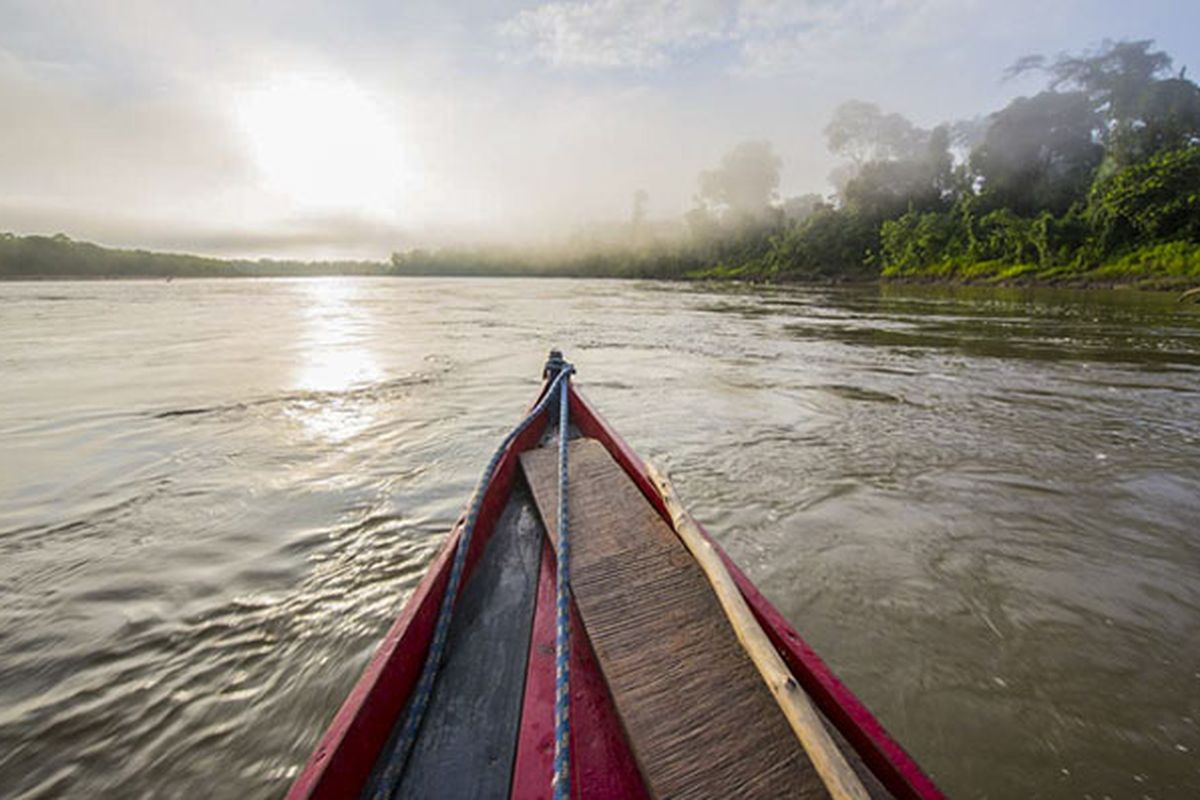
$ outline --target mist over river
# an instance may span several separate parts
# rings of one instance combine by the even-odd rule
[[[756,288],[600,281],[356,279],[0,283],[0,795],[7,797],[277,797],[284,792],[457,516],[492,449],[536,393],[546,349],[558,345],[579,368],[578,384],[637,451],[670,471],[693,512],[950,796],[971,798],[1200,797],[1200,309],[1157,294],[1006,289]]]

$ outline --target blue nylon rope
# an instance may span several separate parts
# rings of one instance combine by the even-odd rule
[[[529,413],[504,439],[491,457],[474,491],[454,556],[448,581],[440,605],[433,638],[416,687],[407,708],[399,737],[372,796],[374,800],[390,800],[409,757],[430,698],[434,683],[444,657],[446,641],[469,546],[482,505],[484,494],[502,457],[512,442],[542,414],[551,400],[561,393],[560,421],[565,418],[568,379],[575,367],[562,361],[554,364],[558,371],[544,395]],[[565,465],[565,446],[560,443],[560,464]],[[566,495],[560,484],[560,512]]]
[[[569,674],[570,651],[569,584],[570,549],[568,502],[568,460],[569,380],[563,382],[560,388],[559,427],[559,479],[557,513],[556,632],[555,648],[556,671],[554,775],[552,785],[554,800],[568,800],[570,796],[570,746],[569,703],[570,697]]]

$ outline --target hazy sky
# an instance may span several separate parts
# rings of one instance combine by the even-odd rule
[[[1200,71],[1200,3],[1190,0],[694,0],[598,0],[531,2],[243,0],[0,0],[0,230],[67,234],[108,244],[244,255],[383,257],[398,247],[509,237],[552,239],[586,222],[627,219],[634,190],[646,189],[653,218],[676,218],[690,205],[698,172],[743,138],[769,138],[784,158],[783,195],[827,191],[831,166],[820,132],[839,101],[857,97],[906,114],[921,125],[983,113],[1037,87],[1037,81],[1002,82],[1001,71],[1022,54],[1086,49],[1106,38],[1152,38],[1181,65]]]

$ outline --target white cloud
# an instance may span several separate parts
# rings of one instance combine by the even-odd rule
[[[868,65],[873,69],[921,51],[944,50],[962,39],[962,30],[973,25],[978,18],[978,0],[847,0],[837,3],[807,3],[797,7],[806,10],[807,17],[799,16],[796,7],[789,7],[790,14],[778,14],[775,19],[791,21],[773,25],[759,25],[740,41],[741,62],[734,68],[740,73],[758,76],[801,73],[814,77],[845,74],[857,65]],[[754,5],[767,6],[779,5],[769,0],[763,0]]]
[[[519,58],[530,56],[556,66],[647,68],[665,66],[680,53],[727,39],[734,19],[732,4],[718,0],[590,0],[580,3],[555,0],[531,10],[522,11],[501,26],[501,32],[514,46],[513,55]]]
[[[649,69],[667,67],[693,52],[714,44],[728,45],[733,55],[728,67],[734,73],[761,76],[809,71],[829,62],[876,58],[880,50],[900,53],[952,39],[976,23],[979,0],[644,0],[585,0],[581,2],[554,0],[520,12],[503,24],[499,30],[511,46],[510,55],[520,59],[534,59],[556,67]]]
[[[218,119],[216,112],[191,98],[182,99],[164,92],[133,96],[113,95],[86,70],[25,62],[0,49],[0,107],[9,110],[0,131],[0,201],[20,198],[31,203],[76,206],[101,203],[109,208],[145,205],[162,211],[166,206],[191,208],[189,197],[214,195],[246,175],[248,167],[233,148],[211,132]],[[147,204],[146,197],[159,193],[163,196]]]

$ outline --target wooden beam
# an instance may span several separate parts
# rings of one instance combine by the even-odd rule
[[[870,800],[867,791],[829,735],[807,695],[802,690],[756,620],[712,544],[700,533],[669,481],[651,465],[649,473],[669,512],[676,532],[708,578],[741,643],[773,695],[834,800]]]
[[[829,794],[723,612],[714,591],[693,556],[600,442],[579,438],[569,444],[569,462],[572,592],[585,630],[573,629],[573,639],[583,633],[590,640],[638,767],[652,798],[679,800],[734,797],[739,798],[826,800]],[[520,459],[547,531],[556,528],[558,467],[556,447],[524,452]]]

